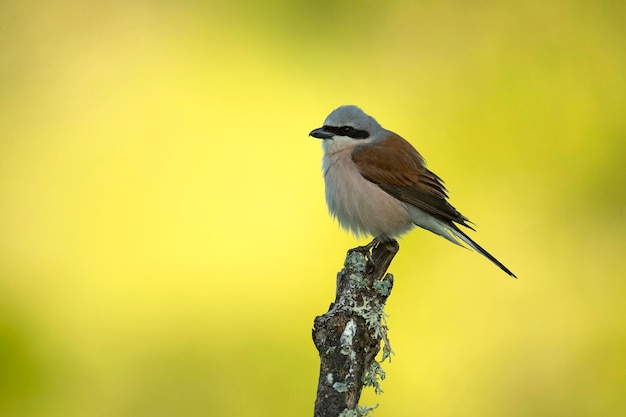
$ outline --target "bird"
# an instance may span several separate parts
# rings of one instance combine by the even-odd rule
[[[461,230],[459,226],[474,230],[472,223],[448,202],[448,192],[442,179],[427,168],[425,159],[409,142],[399,135],[382,127],[375,119],[355,105],[343,105],[332,111],[326,118],[322,127],[310,131],[309,136],[322,140],[323,155],[322,166],[325,188],[325,198],[330,213],[344,229],[353,233],[357,238],[362,235],[374,236],[372,243],[394,240],[417,226],[434,233],[457,245],[464,247],[463,243],[488,259],[511,277],[516,278],[515,274]]]

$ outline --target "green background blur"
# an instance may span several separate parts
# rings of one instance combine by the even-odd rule
[[[173,6],[164,1],[64,1],[1,2],[0,9],[0,416],[125,417],[148,416],[311,416],[318,374],[318,357],[310,337],[313,318],[327,310],[346,250],[363,242],[343,233],[325,211],[320,142],[306,136],[339,104],[356,104],[414,144],[447,183],[453,204],[477,225],[472,235],[520,277],[513,281],[485,259],[422,230],[407,235],[391,268],[397,282],[388,304],[391,343],[396,353],[379,397],[366,390],[362,404],[380,403],[377,416],[626,416],[626,173],[626,3],[615,1],[440,2],[366,1],[182,1]]]

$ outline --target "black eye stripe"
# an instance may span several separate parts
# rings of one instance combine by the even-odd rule
[[[338,126],[340,127],[324,125],[323,128],[325,130],[339,136],[346,136],[350,137],[354,139],[365,139],[369,137],[369,133],[365,130],[359,130],[354,128],[350,126]]]

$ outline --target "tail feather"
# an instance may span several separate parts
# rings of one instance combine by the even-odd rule
[[[484,256],[510,276],[514,278],[518,278],[512,272],[499,261],[464,233],[455,225],[451,224],[448,230],[456,237],[462,241],[473,249],[477,252]]]

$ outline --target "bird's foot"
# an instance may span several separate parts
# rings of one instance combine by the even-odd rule
[[[359,246],[351,249],[347,252],[363,252],[367,254],[369,258],[371,255],[372,250],[378,245],[386,241],[387,239],[383,236],[376,236],[371,242],[366,245],[362,246]]]

